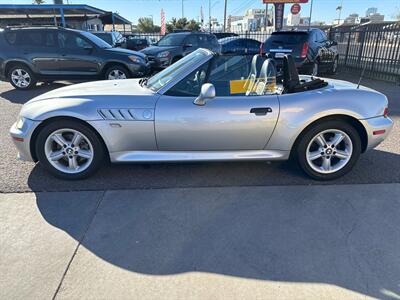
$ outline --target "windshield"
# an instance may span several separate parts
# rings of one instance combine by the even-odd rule
[[[187,35],[185,34],[169,34],[167,35],[161,39],[160,40],[157,44],[157,46],[180,46]]]
[[[87,38],[97,46],[101,48],[112,48],[110,44],[106,42],[102,39],[91,33],[87,32],[81,32],[83,36],[84,35]]]
[[[147,87],[156,92],[181,73],[183,69],[187,68],[200,62],[205,60],[210,54],[203,50],[199,49],[181,59],[167,68],[150,78],[147,83]]]

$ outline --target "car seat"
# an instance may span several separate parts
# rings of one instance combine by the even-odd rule
[[[293,57],[289,54],[283,57],[283,93],[292,93],[316,89],[327,86],[328,83],[318,78],[312,78],[312,80],[307,82],[301,83],[299,76]]]
[[[262,65],[263,58],[258,54],[257,54],[253,56],[252,60],[250,73],[244,85],[244,89],[246,90],[246,95],[250,95],[253,90],[256,82],[257,81],[258,71],[259,70],[261,65]]]
[[[272,59],[268,59],[266,60],[265,60],[261,68],[260,74],[258,79],[256,83],[251,91],[248,90],[249,93],[246,93],[246,95],[253,95],[251,94],[259,95],[263,95],[266,93],[268,85],[272,83],[275,87],[276,81],[276,73],[275,64]]]

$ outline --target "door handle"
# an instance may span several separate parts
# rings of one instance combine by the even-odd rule
[[[256,116],[260,116],[265,115],[272,112],[272,109],[269,107],[261,107],[257,108],[251,108],[250,113],[254,113]]]

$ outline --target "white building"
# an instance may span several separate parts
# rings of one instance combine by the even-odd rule
[[[354,14],[350,14],[347,18],[344,19],[344,24],[349,25],[356,24],[357,20],[359,17],[359,15],[355,13],[352,13]]]
[[[228,27],[232,32],[245,31],[260,31],[265,26],[266,22],[265,13],[265,9],[248,9],[243,17],[236,17],[235,21],[230,15],[230,21],[228,18]],[[271,19],[272,14],[272,10],[268,10],[268,19]]]
[[[377,14],[378,13],[378,9],[375,7],[371,7],[370,9],[369,7],[366,11],[365,16],[368,17],[371,15]]]

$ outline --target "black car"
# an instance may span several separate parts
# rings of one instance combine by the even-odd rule
[[[150,40],[146,37],[130,36],[132,37],[127,37],[126,42],[126,48],[131,50],[138,51],[142,50],[150,46],[151,44]]]
[[[261,50],[261,45],[262,43],[256,40],[248,38],[234,37],[227,37],[218,40],[221,45],[221,52],[224,53],[247,54],[259,54]]]
[[[28,89],[34,86],[37,81],[47,81],[77,79],[121,79],[131,77],[139,77],[148,74],[149,68],[146,56],[142,53],[119,48],[113,48],[101,39],[88,32],[54,27],[55,28],[41,28],[7,29],[0,31],[0,80],[8,81],[15,87],[19,89]]]
[[[156,44],[141,51],[148,56],[149,61],[152,65],[152,70],[159,70],[164,68],[175,62],[184,56],[199,48],[206,48],[216,52],[220,52],[220,46],[215,35],[202,32],[185,32],[173,33],[168,34],[159,40]]]
[[[335,73],[337,70],[339,56],[337,49],[337,43],[328,39],[326,34],[321,29],[312,29],[305,31],[278,31],[273,33],[265,42],[262,50],[276,60],[278,69],[281,67],[283,58],[285,54],[291,54],[295,60],[296,66],[301,74],[307,74],[316,75],[322,72]]]
[[[99,31],[93,31],[95,32],[90,32],[100,38],[109,44],[113,47],[124,47],[125,49],[126,44],[126,40],[124,36],[120,33],[115,31],[111,32]]]

